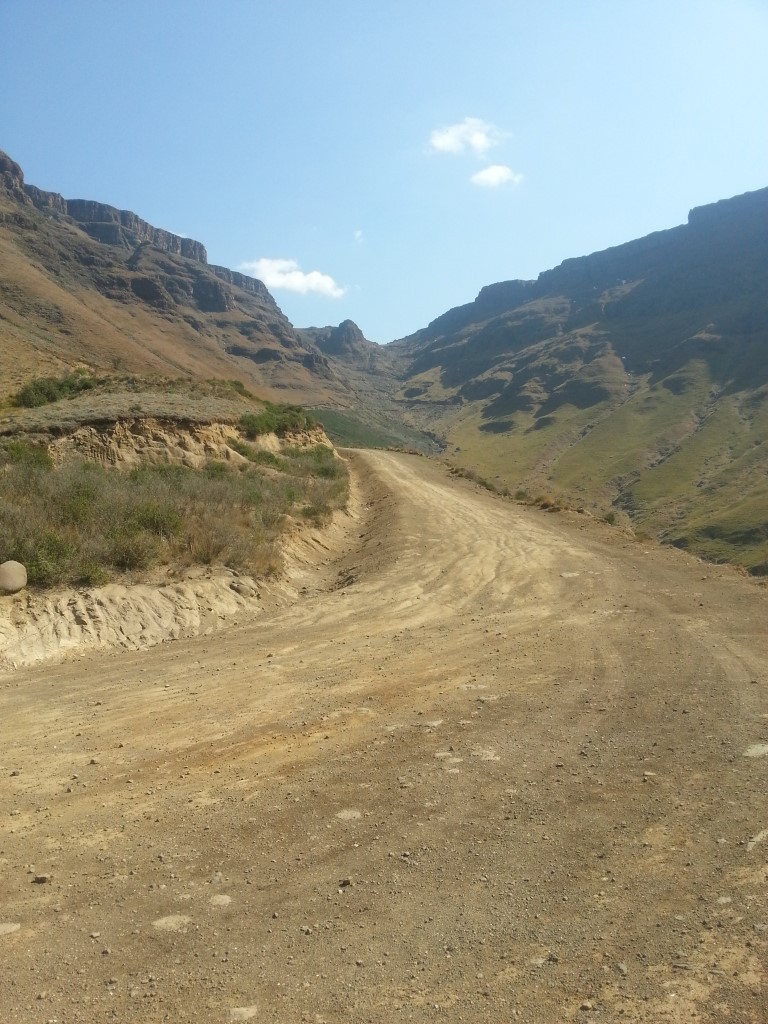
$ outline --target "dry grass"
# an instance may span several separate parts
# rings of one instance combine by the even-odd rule
[[[346,466],[323,444],[308,450],[288,447],[266,467],[253,449],[253,461],[237,466],[211,460],[201,471],[181,466],[144,466],[127,473],[76,460],[54,469],[44,447],[16,438],[0,446],[0,560],[15,559],[27,566],[30,585],[41,587],[60,585],[98,585],[126,574],[136,580],[162,565],[222,564],[264,576],[279,568],[278,538],[288,515],[305,516],[319,524],[347,500]]]

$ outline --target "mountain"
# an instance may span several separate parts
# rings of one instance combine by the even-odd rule
[[[261,281],[209,263],[203,244],[154,227],[133,213],[88,200],[68,200],[25,183],[20,166],[0,152],[0,383],[7,394],[32,375],[85,365],[99,370],[237,379],[269,398],[307,403],[342,400],[347,388],[332,372],[328,360],[312,341],[298,335]]]
[[[267,399],[308,405],[338,443],[407,446],[431,452],[445,446],[452,462],[522,496],[582,506],[716,561],[733,561],[758,574],[768,575],[768,188],[690,211],[686,224],[564,263],[531,281],[505,281],[483,288],[475,300],[445,313],[413,336],[378,347],[349,319],[336,326],[294,329],[261,282],[208,262],[204,244],[154,227],[135,214],[89,200],[69,200],[26,183],[19,165],[0,152],[0,400],[33,378],[82,366],[108,373],[237,380]]]
[[[444,436],[454,461],[513,489],[587,505],[715,560],[735,560],[757,573],[768,573],[768,188],[690,211],[687,224],[584,257],[568,260],[532,281],[509,281],[484,287],[474,301],[450,310],[413,335],[388,347],[401,380],[396,398],[413,421]]]

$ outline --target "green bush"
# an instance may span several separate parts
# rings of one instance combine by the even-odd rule
[[[253,440],[257,437],[265,434],[274,433],[282,437],[292,433],[308,430],[316,426],[316,422],[312,416],[300,407],[287,405],[275,405],[268,402],[262,412],[245,414],[240,419],[240,426],[248,439]]]
[[[179,511],[167,500],[159,500],[151,499],[137,506],[133,511],[132,518],[138,529],[146,531],[162,539],[168,539],[179,534],[183,524],[183,518]]]
[[[93,388],[96,384],[84,371],[80,370],[58,378],[48,377],[34,378],[25,385],[12,397],[12,401],[19,406],[29,408],[34,408],[66,398],[71,398],[85,390]]]

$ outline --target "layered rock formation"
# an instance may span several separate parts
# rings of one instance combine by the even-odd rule
[[[167,252],[173,253],[207,264],[207,253],[202,243],[152,226],[134,213],[94,201],[78,199],[67,200],[57,193],[45,192],[33,186],[25,185],[24,192],[37,209],[68,217],[95,239],[105,244],[132,248],[143,242],[147,242]]]
[[[0,152],[0,371],[0,383],[8,392],[35,373],[84,363],[95,368],[174,374],[189,372],[207,377],[237,378],[271,398],[309,403],[329,400],[329,388],[343,391],[326,358],[310,338],[299,337],[262,282],[222,266],[209,266],[203,244],[153,226],[132,212],[90,200],[72,199],[25,184],[20,166]]]

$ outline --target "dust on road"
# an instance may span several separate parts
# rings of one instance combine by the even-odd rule
[[[215,635],[10,674],[0,679],[0,1020],[25,1022],[428,1021],[766,1021],[766,986],[768,806],[768,592],[754,582],[672,551],[641,544],[582,516],[523,509],[458,481],[426,459],[368,451],[352,455],[355,514],[344,529],[297,548],[293,576],[299,598]]]

